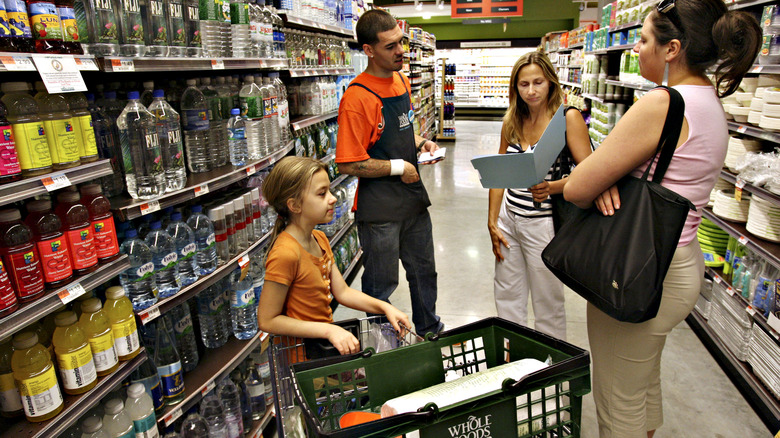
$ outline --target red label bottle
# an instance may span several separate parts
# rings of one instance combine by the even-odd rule
[[[68,283],[73,279],[73,271],[68,242],[62,231],[62,223],[59,217],[52,212],[50,201],[46,200],[30,201],[27,205],[28,214],[24,221],[32,231],[35,244],[41,259],[45,285],[50,289],[58,287]]]
[[[64,191],[57,196],[58,204],[54,211],[63,222],[66,239],[68,243],[70,256],[75,275],[82,275],[94,271],[97,267],[97,250],[87,208],[79,202],[80,197],[79,193],[74,191]]]
[[[7,119],[7,111],[4,104],[0,103],[0,184],[21,179],[21,169],[17,154],[11,125]]]
[[[1,259],[0,262],[0,318],[4,317],[12,313],[18,309],[18,302],[12,285],[6,269]]]
[[[21,215],[18,209],[8,209],[0,211],[0,253],[17,296],[19,302],[24,303],[36,300],[44,295],[44,280],[39,256],[35,247],[32,242],[32,233],[29,227],[21,222]]]
[[[96,245],[98,261],[102,263],[108,262],[119,257],[119,245],[112,213],[111,210],[110,202],[102,193],[102,187],[98,184],[89,184],[81,187],[81,192],[82,196],[81,200],[82,204],[86,206],[89,212],[89,217]]]

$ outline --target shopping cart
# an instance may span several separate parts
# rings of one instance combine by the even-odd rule
[[[278,433],[278,437],[299,436],[296,423],[300,418],[300,408],[296,408],[294,392],[292,386],[291,365],[315,359],[319,361],[328,356],[338,356],[338,352],[325,340],[317,341],[287,336],[272,335],[269,344],[269,358],[273,388],[275,396],[274,403]],[[354,334],[360,342],[361,351],[368,346],[376,346],[379,341],[384,349],[392,349],[413,344],[413,342],[423,340],[410,331],[400,338],[385,316],[373,316],[342,321],[336,323]]]
[[[369,349],[357,354],[292,364],[292,372],[286,385],[285,404],[292,407],[291,392],[306,421],[308,437],[394,437],[412,432],[423,438],[458,437],[579,437],[583,396],[590,392],[589,355],[586,350],[499,318],[489,318],[436,335],[429,335],[427,341],[375,354]],[[387,400],[444,382],[446,372],[451,370],[463,376],[528,357],[546,362],[550,365],[519,380],[505,379],[501,389],[443,407],[430,403],[415,412],[401,414],[341,429],[338,421],[346,411],[364,411],[377,412]]]

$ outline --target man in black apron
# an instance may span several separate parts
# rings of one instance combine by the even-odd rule
[[[381,10],[370,10],[362,16],[356,26],[358,41],[369,58],[367,70],[355,79],[345,92],[340,108],[336,159],[340,173],[359,176],[356,204],[356,218],[364,259],[363,292],[387,302],[398,285],[398,259],[403,263],[410,289],[412,306],[412,318],[417,334],[441,331],[444,327],[435,311],[437,295],[437,276],[435,268],[431,221],[427,208],[430,204],[428,195],[419,177],[417,164],[418,152],[434,152],[439,146],[415,134],[408,82],[399,71],[403,65],[403,33],[392,16]]]

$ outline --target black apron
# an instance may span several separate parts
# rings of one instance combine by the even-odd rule
[[[401,221],[418,215],[431,204],[421,180],[408,184],[404,183],[398,175],[372,178],[359,178],[356,217],[357,221],[370,222],[388,222]],[[410,94],[408,90],[400,96],[383,98],[363,84],[353,82],[350,86],[359,86],[369,91],[381,100],[384,129],[379,139],[367,152],[371,158],[380,160],[401,159],[411,163],[418,169],[413,122],[414,114],[411,109]]]

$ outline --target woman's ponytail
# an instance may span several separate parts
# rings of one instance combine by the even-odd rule
[[[762,41],[761,29],[755,19],[749,14],[739,11],[729,11],[718,19],[712,29],[712,38],[718,48],[719,56],[722,62],[717,66],[715,74],[717,88],[719,97],[725,97],[736,91],[743,77],[751,68],[761,47]]]

